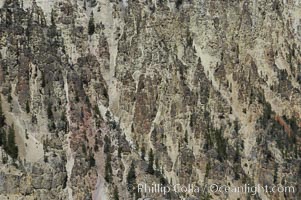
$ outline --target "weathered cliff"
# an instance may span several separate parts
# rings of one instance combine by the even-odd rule
[[[246,193],[215,193],[205,190],[197,193],[173,192],[167,194],[159,193],[139,193],[136,188],[138,183],[170,185],[185,185],[192,184],[202,188],[209,184],[217,184],[238,187],[245,184],[254,185],[276,185],[300,187],[301,179],[300,145],[301,129],[301,51],[301,5],[299,1],[261,0],[249,1],[174,0],[143,1],[67,0],[37,1],[0,0],[0,82],[1,98],[0,121],[0,199],[67,199],[71,200],[94,199],[98,200],[143,198],[170,199],[301,199],[300,191],[250,194]]]

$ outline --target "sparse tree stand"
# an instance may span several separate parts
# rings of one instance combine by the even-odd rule
[[[90,36],[94,34],[95,30],[94,17],[93,11],[92,10],[90,17],[88,27],[88,33]]]

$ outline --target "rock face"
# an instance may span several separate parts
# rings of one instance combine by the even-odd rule
[[[87,0],[82,1],[70,0],[35,1],[25,0],[0,0],[0,89],[1,93],[0,128],[0,199],[60,199],[64,200],[159,199],[300,199],[301,171],[300,150],[301,134],[301,5],[298,0],[212,1],[208,0],[142,1]],[[295,191],[259,192],[255,195],[247,192],[214,192],[207,187],[212,184],[234,187],[248,186],[291,187]],[[137,184],[150,185],[154,183],[172,187],[177,184],[183,186],[194,185],[202,189],[198,192],[172,191],[168,193],[138,192]]]

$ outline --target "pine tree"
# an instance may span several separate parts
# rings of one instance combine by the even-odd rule
[[[51,25],[54,26],[55,26],[55,15],[54,17],[55,14],[53,8],[51,11]]]
[[[183,1],[184,0],[176,0],[176,7],[178,10],[181,5],[182,5]]]
[[[104,141],[104,153],[110,153],[111,149],[111,142],[110,138],[106,135],[105,134]]]
[[[107,155],[105,166],[105,180],[109,183],[113,182],[112,181],[112,174],[111,159],[111,155],[109,152]]]
[[[26,112],[29,113],[30,112],[30,108],[29,101],[27,101],[26,104]]]
[[[122,147],[119,146],[118,149],[118,158],[121,158],[122,152]]]
[[[89,35],[93,35],[95,31],[94,16],[93,12],[92,10],[90,17],[88,27],[88,33]]]
[[[16,146],[15,139],[15,132],[14,127],[12,124],[9,128],[9,131],[7,145],[6,150],[9,155],[14,159],[16,159],[18,156],[18,147]]]
[[[160,170],[159,161],[157,157],[155,160],[155,164],[156,170]]]
[[[7,99],[9,104],[10,103],[11,103],[13,99],[12,98],[11,93],[9,93]]]
[[[4,129],[0,128],[0,146],[4,146],[5,147],[7,143],[6,133]]]
[[[11,90],[12,92],[11,86],[9,86],[9,87],[8,91],[9,89],[8,94],[8,98],[7,96],[8,103],[11,103],[12,101]]]
[[[127,176],[127,180],[128,188],[127,186],[129,193],[130,191],[133,196],[134,196],[136,200],[140,198],[141,197],[141,193],[138,190],[137,184],[136,181],[136,175],[134,163],[132,162]]]
[[[188,134],[186,129],[185,134],[184,140],[185,142],[186,143],[188,144]]]
[[[83,9],[86,10],[86,0],[84,0]]]
[[[117,185],[116,187],[115,185],[113,194],[114,196],[114,200],[119,200],[119,195]]]
[[[240,158],[241,160],[240,155],[240,149],[239,144],[236,144],[236,148],[234,156],[234,162],[236,163],[240,162]]]
[[[276,162],[274,170],[273,183],[276,184],[277,184],[278,178],[278,165]]]
[[[90,167],[94,167],[96,164],[93,153],[90,151],[89,155],[90,153],[89,158],[89,163]]]
[[[95,0],[91,0],[90,2],[90,6],[93,7],[95,7],[97,5],[97,1]]]
[[[95,115],[97,118],[101,116],[100,110],[99,109],[97,105],[94,105],[94,111]]]
[[[41,82],[41,86],[43,89],[46,85],[46,83],[45,74],[42,74],[41,80],[42,78]]]
[[[53,118],[52,105],[51,103],[48,103],[47,112],[48,119],[52,120]]]
[[[2,109],[2,105],[1,96],[0,98],[0,128],[2,128],[5,124],[5,117]]]
[[[151,149],[150,149],[148,157],[148,163],[149,161],[148,165],[147,172],[151,174],[154,174],[154,170],[153,166],[154,160],[153,150]]]
[[[223,137],[222,130],[223,129],[219,129],[217,130],[213,130],[216,144],[217,151],[218,155],[218,159],[221,161],[222,161],[227,158],[227,140]]]
[[[145,160],[145,149],[144,144],[141,148],[141,159],[144,160]]]
[[[127,181],[128,187],[127,187],[129,191],[134,191],[134,190],[136,183],[136,175],[134,163],[132,161],[127,177]]]

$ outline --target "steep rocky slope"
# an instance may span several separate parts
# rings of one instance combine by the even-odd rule
[[[301,54],[300,50],[301,32],[301,3],[297,0],[247,0],[243,1],[179,0],[128,1],[106,0],[0,0],[0,88],[1,92],[0,127],[0,199],[55,199],[82,200],[135,199],[148,197],[158,199],[301,199],[301,193],[297,190],[293,193],[288,192],[260,193],[253,195],[249,193],[214,193],[206,189],[206,185],[215,184],[237,187],[244,185],[276,185],[300,187],[301,181],[300,139],[301,135]],[[179,184],[185,186],[191,184],[205,189],[198,192],[142,193],[137,191],[137,183],[171,185]]]

